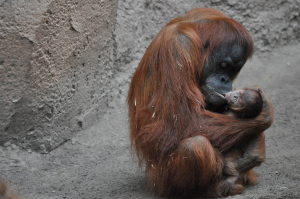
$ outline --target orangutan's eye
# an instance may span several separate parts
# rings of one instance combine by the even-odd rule
[[[223,68],[224,68],[228,66],[228,63],[226,62],[222,62],[221,65]]]

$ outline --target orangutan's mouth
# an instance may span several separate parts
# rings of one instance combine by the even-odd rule
[[[225,94],[217,92],[218,91],[214,91],[215,93],[224,99],[225,99]]]

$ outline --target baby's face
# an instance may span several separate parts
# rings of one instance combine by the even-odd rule
[[[244,101],[243,97],[242,97],[245,91],[244,89],[241,89],[233,91],[227,93],[225,96],[225,98],[229,107],[234,108],[240,108],[244,107]]]

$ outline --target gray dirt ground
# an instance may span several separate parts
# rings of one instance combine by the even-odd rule
[[[158,198],[153,194],[145,191],[145,181],[143,171],[137,168],[137,164],[131,156],[128,135],[127,109],[124,96],[115,100],[115,108],[108,111],[99,122],[95,124],[85,131],[79,132],[73,138],[56,149],[49,154],[41,154],[21,150],[13,145],[0,148],[0,175],[21,198],[28,199],[51,199],[70,198],[74,199],[125,198]],[[256,53],[252,60],[244,68],[235,83],[236,88],[258,84],[265,90],[273,102],[275,118],[273,126],[266,132],[267,160],[256,171],[260,174],[259,183],[255,186],[247,188],[244,194],[228,198],[234,199],[281,198],[300,198],[300,151],[299,147],[300,139],[300,124],[299,120],[300,106],[300,91],[299,87],[300,79],[300,44],[277,48],[272,52],[260,54]]]

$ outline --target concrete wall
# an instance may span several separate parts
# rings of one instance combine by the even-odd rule
[[[169,21],[195,7],[212,7],[221,10],[231,17],[245,25],[252,35],[254,40],[257,54],[263,51],[268,51],[286,44],[300,40],[300,0],[268,0],[264,1],[230,0],[225,1],[217,0],[191,0],[187,1],[181,0],[91,0],[87,1],[73,0],[0,0],[0,106],[1,110],[0,119],[0,144],[9,147],[17,145],[26,149],[42,152],[50,151],[77,133],[99,121],[104,113],[108,110],[126,105],[125,101],[129,82],[134,71],[147,47],[159,30]]]
[[[0,51],[0,91],[1,95],[0,102],[1,111],[0,120],[0,144],[8,146],[18,145],[24,148],[45,152],[54,148],[67,139],[71,138],[73,134],[99,120],[104,112],[108,109],[111,89],[108,85],[117,70],[115,62],[116,52],[115,37],[113,33],[116,23],[117,1],[97,0],[88,1],[74,0],[67,1],[61,0],[9,0],[5,1],[0,0],[0,38],[1,42]]]

